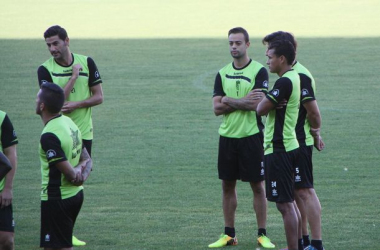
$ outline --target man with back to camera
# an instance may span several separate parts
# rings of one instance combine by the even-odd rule
[[[321,121],[321,117],[315,96],[316,92],[316,88],[314,79],[310,72],[301,64],[296,59],[293,63],[293,69],[299,73],[301,82],[301,104],[296,129],[297,138],[300,145],[300,152],[295,174],[295,196],[297,205],[301,213],[302,219],[302,226],[303,242],[307,250],[323,250],[321,227],[321,205],[313,185],[313,169],[312,156],[313,144],[320,152],[324,147],[324,143],[320,135]],[[278,31],[268,35],[263,38],[262,42],[267,45],[276,40],[289,40],[297,51],[297,43],[293,35],[288,32]],[[312,238],[311,243],[308,234],[307,222],[309,222]]]
[[[57,249],[62,250],[72,250],[72,231],[83,202],[83,183],[88,177],[91,171],[92,165],[92,161],[87,151],[83,146],[81,136],[81,132],[74,122],[69,118],[60,114],[64,101],[64,93],[60,86],[47,82],[42,84],[37,96],[36,105],[36,114],[40,115],[44,126],[41,136],[39,148],[39,153],[41,164],[42,185],[41,192],[41,221],[40,246],[47,250]]]
[[[0,178],[0,250],[10,250],[14,249],[14,227],[15,225],[13,215],[13,181],[17,167],[17,151],[16,146],[18,143],[18,139],[12,123],[7,114],[0,110],[0,153],[3,153],[6,158],[9,162],[11,166],[10,171],[6,174],[5,178]]]
[[[298,73],[292,69],[292,63],[295,57],[295,50],[292,44],[288,41],[279,40],[274,42],[269,45],[266,54],[268,58],[267,64],[271,73],[275,73],[280,77],[275,83],[273,87],[257,106],[256,111],[258,115],[267,115],[265,127],[264,140],[264,158],[266,189],[266,196],[269,201],[276,202],[276,206],[282,216],[289,250],[299,250],[298,245],[298,220],[296,208],[294,204],[294,167],[297,161],[299,144],[297,140],[295,131],[299,108],[300,96],[300,79]],[[285,99],[286,105],[281,108],[276,108],[281,105]]]
[[[45,82],[52,82],[58,85],[64,89],[65,97],[65,102],[62,109],[63,114],[71,118],[79,128],[82,134],[83,143],[91,157],[92,149],[93,132],[92,115],[92,107],[101,104],[103,101],[102,81],[96,65],[93,58],[77,54],[71,53],[69,46],[69,38],[65,29],[57,25],[47,29],[44,33],[45,41],[52,57],[41,65],[38,69],[38,77],[39,85]],[[86,243],[73,236],[73,245],[78,246],[85,245]]]
[[[224,232],[217,241],[209,245],[210,248],[221,247],[231,245],[237,245],[237,238],[235,234],[235,213],[237,206],[236,182],[239,178],[244,182],[249,182],[254,195],[253,207],[255,212],[258,226],[258,244],[266,248],[274,248],[275,246],[266,235],[267,205],[264,186],[264,170],[262,165],[263,155],[263,149],[262,145],[263,137],[262,131],[263,125],[260,117],[254,111],[261,95],[251,91],[255,89],[266,92],[268,87],[268,74],[266,69],[259,63],[249,58],[247,51],[250,45],[248,33],[244,28],[239,27],[231,29],[228,33],[230,51],[233,61],[220,70],[216,77],[213,96],[213,104],[215,116],[223,115],[223,121],[219,129],[220,138],[219,142],[218,165],[219,177],[222,181],[222,203],[225,226]]]

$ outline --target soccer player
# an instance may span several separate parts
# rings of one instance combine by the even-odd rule
[[[92,161],[87,151],[83,146],[81,136],[81,132],[74,122],[69,118],[60,114],[64,101],[64,93],[61,87],[53,83],[46,83],[42,84],[36,100],[36,112],[42,119],[44,126],[41,136],[39,150],[41,165],[42,182],[41,201],[41,221],[40,246],[47,250],[54,249],[69,250],[73,249],[72,238],[73,229],[77,216],[80,211],[83,201],[83,182],[87,179],[92,167]]]
[[[312,158],[313,144],[318,151],[322,151],[324,147],[324,143],[320,135],[321,121],[321,117],[315,96],[316,92],[316,88],[314,79],[310,72],[301,64],[296,59],[293,63],[293,69],[299,73],[301,82],[301,104],[296,129],[297,138],[300,145],[300,153],[297,165],[295,171],[295,196],[298,207],[301,213],[302,221],[302,231],[304,244],[306,249],[313,250],[323,250],[321,227],[321,206],[313,185],[313,169]],[[297,43],[293,35],[287,32],[279,31],[267,35],[263,40],[263,44],[269,44],[276,40],[289,40],[297,50]],[[309,222],[312,238],[310,243],[308,231],[307,222]]]
[[[249,57],[247,51],[250,45],[249,36],[245,29],[239,27],[231,29],[228,33],[229,46],[233,62],[228,64],[220,70],[216,77],[213,96],[213,105],[215,116],[223,115],[223,120],[219,130],[220,137],[219,142],[218,167],[219,178],[222,182],[222,203],[225,227],[224,232],[217,241],[208,246],[211,248],[237,244],[237,238],[235,234],[235,213],[237,206],[237,200],[236,183],[238,179],[249,183],[254,195],[253,206],[256,216],[258,228],[257,243],[266,248],[274,248],[275,246],[266,235],[267,205],[264,186],[263,149],[262,145],[263,139],[263,125],[260,117],[254,111],[261,95],[252,91],[253,89],[266,92],[268,88],[268,73],[264,66]]]
[[[9,161],[11,165],[11,170],[6,174],[5,178],[0,178],[0,249],[14,249],[14,228],[13,209],[12,205],[13,199],[13,181],[17,167],[17,153],[16,146],[18,143],[18,139],[12,123],[8,116],[4,111],[0,111],[0,152],[2,152]]]
[[[92,107],[102,103],[103,101],[102,81],[96,65],[93,58],[77,54],[71,53],[69,46],[69,38],[65,29],[57,25],[49,28],[45,31],[44,36],[48,49],[52,57],[41,65],[38,69],[38,80],[40,85],[45,82],[52,82],[58,85],[64,89],[65,97],[66,101],[62,109],[63,114],[71,118],[79,128],[82,134],[83,143],[91,157],[92,149],[93,132],[92,115]],[[86,243],[73,236],[73,242],[75,246],[85,245]]]
[[[102,80],[94,60],[90,57],[77,54],[71,53],[69,46],[69,38],[65,29],[57,25],[49,28],[45,31],[44,36],[48,49],[52,57],[41,65],[38,69],[38,80],[40,85],[45,82],[52,82],[57,84],[64,89],[65,97],[65,102],[63,106],[62,111],[65,115],[71,118],[79,128],[82,134],[83,142],[89,154],[91,154],[93,136],[92,113],[91,107],[101,104],[103,101]]]
[[[271,43],[268,47],[266,54],[268,58],[267,64],[271,73],[275,73],[280,77],[275,83],[273,87],[257,106],[256,111],[258,115],[267,115],[264,138],[264,158],[266,189],[266,195],[268,200],[276,203],[277,208],[282,214],[288,246],[288,250],[298,250],[298,220],[296,208],[294,205],[294,180],[293,175],[298,153],[299,144],[297,140],[295,131],[299,108],[300,96],[300,79],[298,73],[292,69],[292,63],[295,57],[295,48],[290,42],[281,40]],[[285,100],[287,105],[282,108],[277,108]]]

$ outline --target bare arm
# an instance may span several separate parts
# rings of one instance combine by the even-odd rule
[[[307,118],[311,126],[311,128],[316,129],[320,128],[321,126],[321,118],[318,106],[316,100],[315,100],[304,103],[303,105],[305,108],[307,112]]]
[[[79,72],[82,71],[82,66],[79,64],[77,64],[72,67],[72,75],[71,77],[65,86],[64,89],[65,100],[67,100],[74,86],[76,81],[79,76]]]
[[[316,100],[315,100],[304,103],[303,105],[307,111],[307,118],[309,122],[311,127],[310,132],[312,135],[314,139],[314,145],[316,149],[320,151],[323,150],[325,145],[320,135],[321,121],[321,117],[318,106]]]
[[[268,98],[263,98],[261,102],[257,105],[257,107],[256,111],[258,115],[262,116],[267,115],[270,111],[276,107]]]
[[[90,88],[90,90],[92,94],[88,99],[82,101],[72,102],[65,102],[62,109],[62,112],[67,113],[69,113],[79,108],[86,108],[95,106],[101,104],[103,101],[103,93],[101,84],[98,84]]]
[[[9,147],[5,148],[4,149],[4,155],[8,158],[12,168],[8,173],[5,178],[5,184],[3,189],[1,193],[0,194],[0,201],[1,207],[5,207],[10,205],[12,203],[13,197],[13,182],[15,174],[17,167],[17,155],[16,144],[13,145]]]
[[[77,181],[77,176],[81,175],[82,171],[82,169],[81,164],[79,164],[74,168],[72,167],[70,163],[66,160],[67,161],[62,161],[55,164],[55,166],[65,177],[68,181],[73,182]]]
[[[221,102],[221,101],[223,97],[221,96],[216,96],[214,97],[213,98],[213,107],[215,115],[217,116],[225,114],[227,114],[231,113],[235,111],[235,109],[228,105]]]
[[[81,163],[82,162],[85,162],[85,165],[83,169],[82,170],[82,176],[83,182],[86,181],[89,176],[92,169],[92,164],[93,164],[92,160],[89,155],[87,150],[85,149],[87,148],[83,148],[80,158]]]
[[[228,105],[236,110],[252,111],[256,110],[257,106],[260,101],[264,96],[264,94],[261,90],[257,89],[249,92],[245,97],[238,99],[236,99],[225,96],[222,98],[221,102]]]

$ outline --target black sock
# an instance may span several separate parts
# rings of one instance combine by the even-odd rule
[[[225,234],[233,238],[235,237],[235,228],[225,227]]]
[[[258,231],[258,236],[264,235],[265,237],[266,235],[266,229],[264,228],[259,228]]]
[[[304,245],[305,247],[310,245],[310,240],[309,235],[303,235],[303,239]]]
[[[301,238],[302,239],[298,239],[298,248],[299,250],[303,250],[304,248],[303,239]]]
[[[323,250],[322,240],[311,240],[311,245],[319,250]]]

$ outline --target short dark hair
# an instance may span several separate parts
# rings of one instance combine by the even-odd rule
[[[248,33],[244,28],[240,27],[237,27],[230,29],[228,33],[228,37],[229,36],[232,34],[242,33],[244,35],[246,44],[248,41],[249,43],[249,35]]]
[[[294,62],[296,54],[295,49],[293,45],[290,41],[286,40],[276,40],[270,43],[269,42],[268,50],[274,49],[274,53],[277,57],[284,56],[287,60],[287,64],[290,65]]]
[[[41,91],[39,96],[40,102],[44,103],[47,110],[51,113],[59,113],[61,110],[63,106],[65,100],[64,93],[63,89],[58,85],[50,82],[45,82],[41,84]]]
[[[294,35],[288,32],[281,31],[277,31],[270,34],[269,34],[262,39],[262,42],[265,46],[266,44],[268,45],[273,42],[277,40],[288,40],[293,46],[296,51],[297,47],[297,42],[294,37]]]
[[[68,35],[65,29],[58,25],[56,25],[49,27],[44,33],[44,37],[45,39],[53,36],[58,35],[58,36],[61,40],[65,40],[68,36]]]

